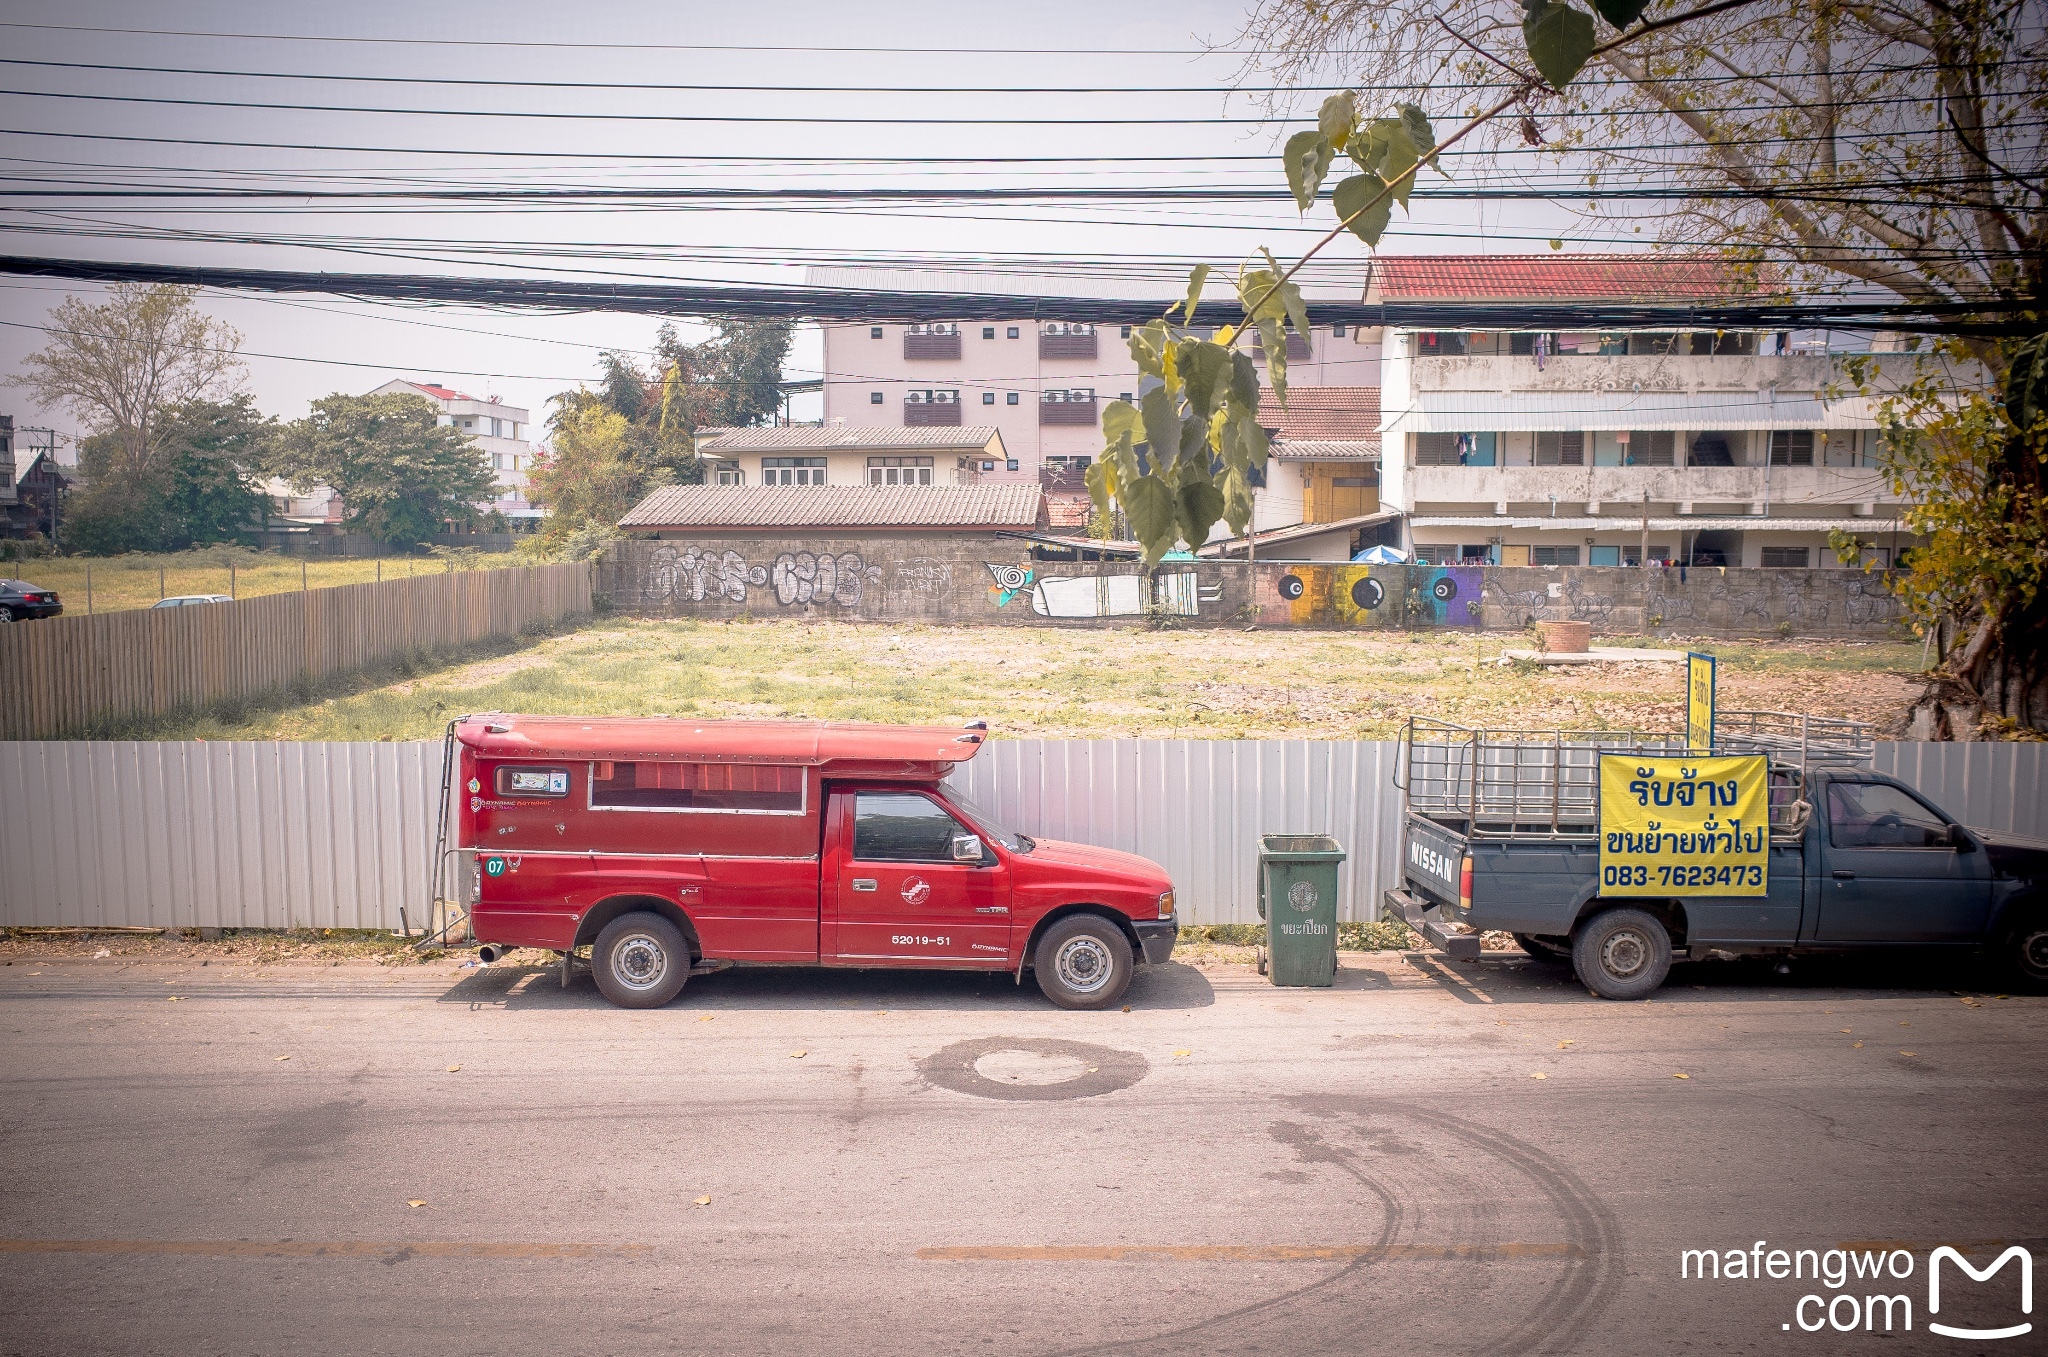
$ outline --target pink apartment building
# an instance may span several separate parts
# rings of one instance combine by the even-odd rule
[[[1183,291],[1185,282],[833,268],[812,268],[807,280],[814,285],[893,292],[924,291],[987,297],[983,315],[930,324],[888,322],[824,325],[823,417],[827,427],[992,427],[999,431],[1006,457],[981,474],[982,480],[1040,482],[1085,467],[1100,454],[1100,412],[1107,402],[1141,395],[1138,370],[1128,351],[1129,326],[1015,318],[1017,312],[1040,310],[1040,297],[1098,297],[1147,301],[1163,312]],[[1380,331],[1333,324],[1289,339],[1288,380],[1297,387],[1372,387],[1378,395]],[[1299,472],[1276,464],[1269,507],[1262,504],[1260,527],[1301,522]],[[1363,266],[1312,283],[1308,299],[1356,301],[1363,296]],[[1032,303],[1001,314],[1009,296]],[[1264,370],[1263,351],[1252,350]]]

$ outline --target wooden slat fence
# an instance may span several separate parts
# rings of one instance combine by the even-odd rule
[[[63,617],[0,627],[0,740],[28,740],[61,737],[220,702],[265,697],[411,653],[440,650],[516,633],[526,625],[591,611],[593,575],[588,563],[453,572],[263,596],[222,604]]]

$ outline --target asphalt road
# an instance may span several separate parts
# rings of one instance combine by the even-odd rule
[[[1974,1346],[1927,1333],[1925,1258],[1947,1242],[1988,1263],[1994,1241],[2047,1242],[2048,1000],[1912,987],[1897,970],[1690,966],[1651,1004],[1599,1002],[1556,970],[1517,960],[1451,966],[1416,955],[1349,956],[1335,991],[1278,991],[1241,969],[1160,968],[1140,975],[1127,1013],[1063,1014],[1002,978],[745,970],[699,979],[665,1011],[610,1009],[582,974],[565,991],[550,971],[13,962],[0,982],[0,1353],[668,1353],[1003,1354],[2048,1351],[2043,1332]],[[1908,1249],[1905,1280],[1680,1279],[1681,1249],[1745,1250],[1764,1247]],[[1800,1298],[1876,1291],[1912,1299],[1912,1333],[1790,1329]],[[1978,1286],[1949,1269],[1940,1320],[2012,1323],[2017,1268]]]

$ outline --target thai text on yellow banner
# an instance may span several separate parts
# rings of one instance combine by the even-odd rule
[[[1757,896],[1766,892],[1769,842],[1767,759],[1763,756],[1678,758],[1603,755],[1600,772],[1600,864],[1601,896]]]

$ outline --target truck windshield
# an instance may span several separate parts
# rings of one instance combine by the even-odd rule
[[[953,807],[967,815],[985,837],[1013,852],[1030,853],[1035,847],[1035,841],[1028,836],[1010,830],[988,812],[965,795],[948,788],[945,793]]]

